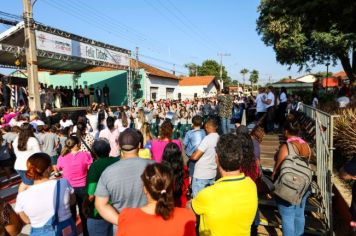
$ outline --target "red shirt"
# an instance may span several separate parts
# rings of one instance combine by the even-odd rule
[[[190,210],[182,208],[174,208],[174,212],[171,218],[165,221],[161,216],[153,215],[148,214],[144,212],[139,208],[126,208],[121,211],[118,222],[118,230],[116,236],[132,236],[143,235],[166,236],[195,236],[195,227],[196,219],[194,213]]]

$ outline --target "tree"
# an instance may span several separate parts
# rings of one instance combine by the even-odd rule
[[[259,6],[258,10],[260,14],[257,21],[257,33],[262,36],[263,42],[268,46],[272,46],[276,54],[277,61],[283,65],[298,65],[300,70],[304,69],[308,69],[316,64],[325,64],[329,62],[335,64],[339,60],[351,82],[356,82],[356,17],[356,1],[344,0],[311,0],[307,1],[301,0],[262,0]]]
[[[188,63],[184,65],[185,67],[186,68],[187,68],[189,72],[189,76],[196,76],[198,73],[199,66],[197,64],[193,63]]]
[[[198,65],[194,63],[189,63],[185,64],[185,67],[188,68],[189,72],[189,76],[193,76],[197,75],[202,76],[208,75],[212,75],[220,79],[220,65],[217,61],[213,60],[206,60],[202,62],[202,65]],[[229,85],[231,84],[231,79],[228,75],[227,70],[226,72],[225,66],[222,66],[222,79],[224,83],[224,84]]]
[[[243,78],[243,85],[245,85],[245,76],[248,72],[249,74],[249,70],[245,68],[241,70],[240,73],[242,74]]]
[[[253,86],[253,84],[257,84],[259,77],[259,72],[257,70],[253,70],[250,75],[249,82],[250,80],[251,86],[252,88]]]

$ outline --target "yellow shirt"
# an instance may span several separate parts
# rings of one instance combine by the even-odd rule
[[[140,158],[147,159],[151,159],[151,153],[149,149],[145,148],[146,149],[139,149],[139,151],[138,155]]]
[[[250,236],[250,229],[256,214],[258,201],[256,185],[251,179],[243,174],[236,176],[224,177],[215,182],[215,184],[200,191],[196,197],[192,201],[192,207],[195,213],[200,216],[200,222],[199,231],[201,236],[211,235],[212,236]]]

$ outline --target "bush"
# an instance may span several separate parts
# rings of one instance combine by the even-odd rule
[[[335,113],[340,116],[335,119],[334,140],[334,145],[339,151],[341,156],[348,158],[352,158],[356,151],[356,106],[351,108],[344,109],[340,109]]]

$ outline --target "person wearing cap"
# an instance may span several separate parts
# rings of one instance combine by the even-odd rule
[[[119,135],[119,144],[121,151],[121,157],[120,161],[116,162],[105,169],[100,178],[95,191],[95,206],[101,216],[110,223],[117,225],[117,221],[119,213],[123,208],[135,208],[144,206],[147,202],[147,199],[143,191],[143,185],[140,177],[147,165],[155,162],[144,158],[143,159],[138,157],[140,138],[136,130],[131,128],[128,128]],[[116,234],[116,227],[114,227],[113,233]]]

